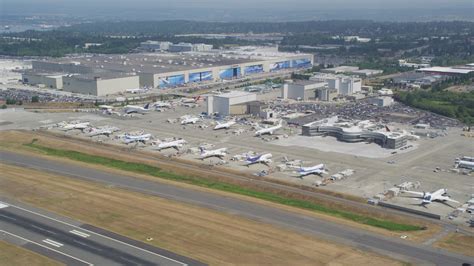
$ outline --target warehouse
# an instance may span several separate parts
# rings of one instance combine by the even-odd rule
[[[58,89],[62,89],[63,85],[63,81],[62,81],[64,74],[58,73],[44,73],[32,71],[29,71],[22,73],[22,82],[26,84],[35,85],[41,85],[49,88]]]
[[[323,73],[317,73],[309,79],[313,81],[324,82],[328,82],[328,88],[337,90],[338,94],[349,96],[355,93],[361,92],[362,88],[362,80],[358,77],[342,75],[338,74],[338,75]]]
[[[125,91],[128,89],[134,89],[139,88],[139,76],[129,76],[118,73],[104,73],[100,75],[95,73],[93,74],[67,75],[63,77],[63,90],[69,92],[85,94],[99,96],[105,96],[113,94],[117,94]]]
[[[257,100],[257,96],[255,93],[251,93],[242,91],[231,91],[231,92],[219,95],[209,96],[207,98],[207,113],[210,114],[217,113],[222,116],[235,115],[244,114],[248,112],[248,104]]]
[[[300,80],[293,82],[284,84],[282,91],[282,99],[289,99],[302,100],[307,101],[307,100],[316,98],[317,95],[316,92],[319,89],[327,87],[327,82],[320,82],[305,80]]]
[[[55,59],[32,61],[33,71],[48,73],[61,73],[76,76],[76,74],[83,75],[90,78],[98,76],[107,78],[117,76],[137,76],[140,84],[136,87],[133,82],[128,82],[120,88],[133,89],[138,87],[145,88],[169,88],[183,86],[189,83],[197,83],[216,82],[241,78],[247,76],[258,75],[262,73],[274,72],[308,68],[313,65],[313,56],[306,54],[283,53],[272,47],[238,47],[231,50],[221,51],[178,53],[149,53],[114,55],[85,55]],[[90,94],[95,89],[85,89],[84,94]],[[157,47],[163,43],[149,43],[149,45]]]

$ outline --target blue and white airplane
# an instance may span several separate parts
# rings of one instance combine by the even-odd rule
[[[138,113],[143,114],[148,113],[151,109],[150,110],[150,105],[149,103],[144,106],[144,107],[132,105],[128,105],[124,107],[124,112],[128,114],[133,113]]]
[[[245,162],[246,162],[245,166],[249,167],[249,166],[254,164],[261,163],[267,166],[272,162],[271,157],[272,159],[272,154],[270,153],[265,153],[267,154],[263,154],[252,157],[251,156],[247,157]]]
[[[298,177],[302,178],[305,176],[313,174],[320,175],[327,174],[327,169],[326,169],[324,164],[320,164],[310,167],[302,167],[298,169],[298,173],[299,175]]]

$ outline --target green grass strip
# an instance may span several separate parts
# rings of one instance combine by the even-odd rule
[[[92,155],[71,150],[55,149],[37,144],[33,142],[23,145],[43,152],[48,155],[56,156],[70,159],[82,162],[95,164],[132,172],[141,174],[145,174],[164,179],[182,182],[199,186],[218,190],[252,197],[272,202],[294,207],[315,211],[350,220],[360,223],[393,231],[414,231],[424,229],[420,226],[407,224],[403,224],[366,216],[351,212],[323,206],[312,202],[284,197],[268,192],[257,191],[232,184],[173,173],[174,172],[164,171],[158,167],[140,163],[129,162],[100,156]]]

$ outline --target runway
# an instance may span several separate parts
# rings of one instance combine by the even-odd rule
[[[68,221],[64,218],[38,210],[11,204],[10,202],[0,202],[0,239],[23,247],[69,265],[144,265],[148,266],[157,265],[177,266],[182,265],[206,265],[201,263],[143,243],[85,224],[73,221]]]
[[[460,265],[466,262],[474,263],[474,258],[456,254],[442,250],[408,242],[404,240],[385,237],[377,234],[319,219],[312,216],[308,216],[267,206],[260,205],[243,200],[175,186],[168,184],[137,179],[130,176],[113,174],[103,171],[67,163],[4,151],[0,151],[0,156],[3,162],[38,169],[85,180],[91,180],[114,186],[178,201],[192,204],[217,210],[275,225],[291,229],[305,234],[309,234],[320,238],[352,246],[364,250],[370,250],[399,259],[417,263],[428,263],[440,265]]]

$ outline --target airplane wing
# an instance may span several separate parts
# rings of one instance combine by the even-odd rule
[[[458,201],[454,200],[450,198],[447,198],[444,200],[456,203],[461,203]]]
[[[179,147],[177,146],[173,146],[174,149],[178,151],[179,151]]]
[[[422,196],[425,194],[423,192],[411,191],[407,191],[409,190],[403,192],[406,193],[410,193],[416,195]]]

